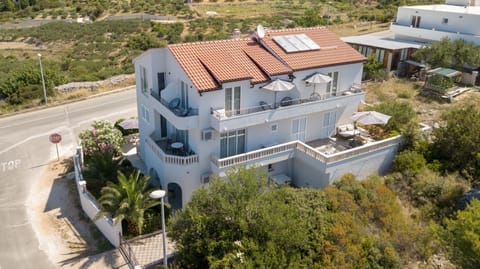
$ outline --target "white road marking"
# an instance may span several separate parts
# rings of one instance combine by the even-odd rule
[[[13,170],[19,168],[20,164],[21,164],[21,160],[19,159],[14,159],[16,160],[12,160],[4,162],[0,162],[0,172],[4,172]]]
[[[128,113],[130,111],[136,111],[136,108],[132,108],[120,112],[116,112],[105,115],[99,117],[89,118],[91,119],[81,121],[69,127],[69,126],[62,125],[47,132],[35,135],[36,136],[31,136],[8,147],[0,152],[0,154],[7,152],[12,149],[17,147],[22,144],[33,139],[38,138],[45,136],[47,136],[54,132],[61,132],[62,130],[69,131],[74,128],[93,121],[107,118],[120,114]]]

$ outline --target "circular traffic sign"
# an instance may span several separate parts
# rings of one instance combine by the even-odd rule
[[[57,143],[61,142],[62,138],[62,136],[61,135],[57,133],[54,133],[50,135],[49,139],[51,143],[57,144]]]

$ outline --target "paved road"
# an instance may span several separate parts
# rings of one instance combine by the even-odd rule
[[[95,120],[104,119],[115,120],[121,117],[137,116],[135,93],[133,89],[60,106],[0,119],[0,269],[17,268],[55,268],[46,255],[39,247],[39,243],[28,219],[26,203],[30,189],[31,182],[43,174],[49,161],[56,158],[55,146],[48,141],[48,137],[53,131],[62,134],[62,141],[59,145],[60,155],[68,155],[73,153],[78,142],[78,133],[89,126]]]

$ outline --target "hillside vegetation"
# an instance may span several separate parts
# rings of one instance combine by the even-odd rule
[[[435,1],[350,1],[342,0],[330,2],[313,0],[265,1],[198,1],[190,6],[179,0],[151,1],[48,1],[30,0],[10,1],[6,0],[0,3],[0,21],[9,22],[31,18],[42,19],[56,19],[49,23],[38,27],[19,29],[0,29],[0,55],[0,97],[0,113],[38,105],[42,102],[42,87],[37,54],[41,52],[48,96],[55,100],[55,85],[76,81],[90,81],[101,80],[119,74],[133,72],[132,59],[147,49],[167,45],[165,44],[230,38],[233,29],[238,28],[245,36],[253,31],[258,23],[272,29],[302,26],[307,27],[319,25],[335,25],[331,30],[352,34],[356,31],[370,31],[381,28],[371,26],[356,28],[355,24],[360,21],[388,22],[394,18],[396,7],[400,4],[427,4]],[[127,15],[134,13],[175,16],[179,19],[174,23],[161,23],[143,20],[105,20],[110,15]],[[83,24],[67,22],[62,19],[72,19],[89,16],[95,22]],[[217,12],[216,16],[206,16],[208,10]]]

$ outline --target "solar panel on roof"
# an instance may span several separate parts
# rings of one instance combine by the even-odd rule
[[[303,51],[310,50],[310,48],[300,41],[297,37],[298,36],[292,35],[288,35],[290,36],[284,36],[285,39],[289,42],[295,47],[296,47],[298,51]]]
[[[320,49],[320,46],[317,44],[306,35],[304,34],[299,34],[301,35],[297,35],[297,38],[312,50],[315,50]]]
[[[276,36],[272,38],[274,39],[274,41],[284,49],[287,53],[289,52],[293,52],[298,51],[296,47],[291,44],[288,40],[286,40],[284,36]]]
[[[305,34],[301,34],[299,35],[274,36],[273,39],[276,43],[280,46],[288,53],[292,52],[307,51],[320,49],[320,46],[317,44],[306,35]]]

